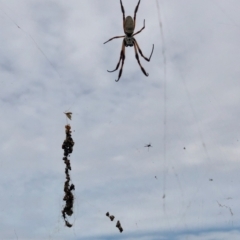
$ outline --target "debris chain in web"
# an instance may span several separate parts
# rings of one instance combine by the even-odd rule
[[[117,221],[116,227],[118,228],[120,232],[123,232],[123,229],[120,222],[121,221]]]
[[[123,231],[123,229],[119,220],[118,219],[116,226],[119,230],[121,234]],[[116,216],[110,215],[109,211],[108,213],[107,211],[106,216],[109,217],[111,221],[113,221],[115,217]]]
[[[109,211],[108,213],[107,211],[106,216],[109,217],[111,221],[113,221],[115,217],[115,216],[109,214]]]
[[[70,159],[68,159],[69,156],[73,151],[74,142],[71,135],[71,127],[69,124],[65,126],[66,138],[63,143],[62,148],[64,151],[64,155],[63,160],[66,166],[65,168],[66,180],[64,185],[64,189],[65,195],[63,199],[63,201],[65,201],[66,202],[64,208],[63,206],[62,215],[64,220],[67,227],[72,227],[72,224],[69,223],[66,215],[70,216],[73,214],[73,210],[74,196],[72,192],[75,188],[74,184],[72,184],[69,172],[71,169]],[[70,183],[71,181],[71,185]]]

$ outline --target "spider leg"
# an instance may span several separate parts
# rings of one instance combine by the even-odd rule
[[[124,52],[122,56],[122,61],[121,66],[118,77],[119,78],[116,80],[114,81],[118,82],[122,74],[123,67],[125,58],[125,54]],[[125,45],[124,47],[124,51],[125,53]]]
[[[141,0],[139,0],[139,1],[135,9],[134,14],[134,27],[135,29],[136,19],[136,14],[138,10],[139,5]]]
[[[132,35],[133,36],[134,36],[141,32],[145,27],[145,19],[144,22],[142,29],[141,29],[137,32]]]
[[[115,69],[111,71],[107,70],[108,72],[112,72],[116,71],[119,67],[119,66],[121,62],[121,67],[119,72],[118,79],[114,81],[118,82],[121,76],[124,63],[125,57],[125,48],[124,39],[123,39],[121,52],[120,53],[120,57],[119,62],[118,62],[116,67]],[[122,59],[122,63],[121,61]]]
[[[123,16],[123,29],[124,31],[125,17],[125,11],[121,0],[120,0],[121,8],[121,9]]]
[[[141,69],[143,73],[147,76],[149,75],[142,66],[140,62],[139,57],[137,50],[136,41],[134,41],[134,44],[135,56]]]
[[[116,36],[112,38],[111,38],[105,42],[102,44],[104,44],[114,39],[119,38],[125,37],[125,35],[123,36]]]
[[[123,41],[122,48],[120,53],[120,57],[116,67],[115,69],[110,71],[108,70],[106,71],[110,72],[113,72],[117,70],[118,70],[119,66],[124,54],[125,50],[124,43],[124,39]]]
[[[145,57],[142,52],[135,38],[134,37],[134,41],[138,50],[140,54],[145,60],[149,62],[151,58],[154,48],[154,43],[153,46],[152,51],[149,58]]]

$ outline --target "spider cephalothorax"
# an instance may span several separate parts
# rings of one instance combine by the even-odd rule
[[[145,27],[145,19],[144,22],[143,27],[138,32],[134,33],[134,31],[136,23],[136,15],[141,0],[139,0],[134,12],[134,17],[133,19],[130,15],[125,18],[125,13],[124,8],[122,4],[122,1],[120,0],[121,8],[123,15],[123,27],[124,33],[127,35],[113,37],[104,43],[104,44],[116,38],[124,38],[122,44],[122,48],[120,54],[120,58],[118,63],[116,67],[113,71],[109,71],[107,72],[112,72],[116,71],[119,67],[119,66],[121,62],[121,67],[119,72],[118,79],[114,81],[119,81],[119,80],[121,76],[125,58],[125,47],[131,46],[130,47],[134,46],[135,54],[135,56],[142,71],[147,77],[149,75],[148,74],[142,66],[140,62],[138,52],[139,52],[142,57],[147,61],[150,61],[154,48],[154,44],[152,50],[152,51],[149,58],[145,57],[142,52],[134,36],[142,31]]]
[[[123,39],[125,40],[124,44],[125,42],[125,47],[129,47],[128,46],[132,47],[134,44],[134,38],[132,37],[127,37],[127,36]]]

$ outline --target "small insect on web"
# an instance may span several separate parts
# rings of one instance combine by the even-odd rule
[[[151,143],[147,144],[143,147],[147,147],[149,152],[149,148],[152,147]]]
[[[71,121],[72,117],[72,112],[67,112],[63,113],[67,116],[67,119],[68,117]]]
[[[145,27],[145,19],[144,21],[142,29],[135,33],[134,32],[135,27],[136,23],[136,16],[140,2],[142,0],[139,0],[134,12],[134,17],[133,19],[130,15],[125,18],[125,13],[123,5],[121,0],[120,0],[121,8],[123,16],[123,28],[124,32],[126,35],[114,37],[105,42],[104,43],[104,44],[114,39],[119,38],[124,38],[122,44],[122,48],[120,54],[120,58],[115,69],[111,71],[108,70],[108,72],[112,72],[117,71],[121,62],[121,66],[119,72],[118,79],[114,81],[118,82],[122,74],[123,67],[125,58],[125,47],[131,46],[130,47],[134,46],[135,54],[135,56],[140,67],[143,73],[147,76],[149,75],[142,66],[140,62],[138,52],[139,52],[142,57],[147,61],[150,61],[154,48],[154,44],[153,43],[152,51],[149,58],[145,57],[142,52],[136,40],[133,36],[134,36],[141,32]]]

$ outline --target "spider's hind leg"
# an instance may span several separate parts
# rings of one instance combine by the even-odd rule
[[[145,29],[145,18],[144,20],[143,27],[137,32],[132,35],[133,36],[137,35],[138,34],[144,29]]]
[[[140,2],[142,0],[139,0],[139,1],[135,9],[134,14],[134,27],[135,29],[136,21],[136,16]]]
[[[125,17],[125,11],[121,0],[120,0],[121,8],[121,9],[123,16],[123,29],[124,31]]]

